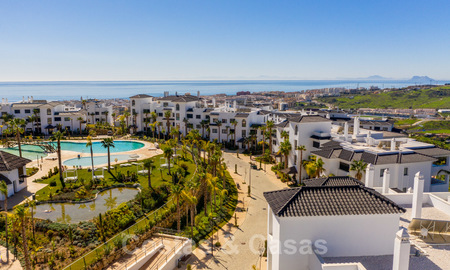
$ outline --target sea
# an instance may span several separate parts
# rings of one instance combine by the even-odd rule
[[[97,99],[127,98],[133,95],[140,94],[146,94],[157,97],[163,96],[165,91],[169,91],[170,95],[190,93],[195,96],[199,90],[201,95],[223,94],[234,95],[240,91],[260,92],[265,91],[278,91],[293,92],[305,90],[328,88],[351,88],[376,86],[382,88],[406,87],[404,86],[423,84],[409,80],[378,80],[374,81],[362,80],[194,80],[187,81],[59,81],[37,82],[0,82],[0,98],[7,98],[9,102],[15,102],[23,100],[23,97],[26,101],[30,95],[35,99],[44,99],[49,101],[68,100],[76,100],[92,98]],[[433,84],[441,84],[448,83],[448,81],[433,81]]]

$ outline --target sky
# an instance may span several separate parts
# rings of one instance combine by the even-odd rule
[[[30,1],[0,0],[0,81],[59,81],[124,80],[275,79],[328,79],[361,78],[373,75],[379,75],[390,78],[409,78],[415,75],[426,75],[434,79],[449,79],[450,47],[450,1],[443,0],[421,1],[383,1],[311,0],[307,1],[221,0],[168,0],[148,1],[80,0]]]

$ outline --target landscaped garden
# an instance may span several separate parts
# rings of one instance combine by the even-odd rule
[[[29,201],[28,205],[41,204],[36,207],[31,207],[15,210],[8,220],[8,238],[9,246],[17,255],[26,269],[60,269],[66,267],[70,269],[101,269],[124,255],[123,244],[132,249],[139,246],[161,227],[173,229],[180,235],[190,237],[197,242],[209,236],[213,231],[231,218],[237,203],[237,188],[222,162],[220,146],[216,144],[202,141],[197,132],[193,131],[178,144],[176,135],[161,146],[164,154],[126,166],[113,162],[110,171],[104,170],[102,179],[94,179],[91,169],[75,169],[63,167],[63,171],[73,170],[69,176],[63,173],[61,181],[60,169],[56,166],[40,181],[49,185],[37,192],[35,201]],[[87,201],[98,205],[99,197],[105,198],[103,202],[108,210],[101,212],[96,216],[75,224],[69,217],[75,212],[81,212],[84,208],[92,206]],[[116,188],[123,189],[127,186],[140,187],[140,192],[128,202],[117,203],[116,199],[123,195],[113,195]],[[49,215],[54,211],[59,211],[62,218],[52,221],[35,217],[37,209],[43,205],[48,205]],[[0,241],[6,240],[4,215],[0,219]],[[75,176],[77,180],[68,181],[63,178]],[[137,238],[127,239],[128,234],[136,234]],[[79,209],[67,211],[69,205]],[[96,171],[93,175],[100,175],[101,171]],[[20,216],[16,211],[26,213]],[[150,168],[150,178],[146,173]]]

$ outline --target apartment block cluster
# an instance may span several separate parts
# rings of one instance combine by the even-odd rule
[[[76,101],[57,101],[37,100],[32,97],[23,98],[21,102],[9,102],[3,97],[0,107],[0,115],[1,113],[0,123],[3,127],[0,130],[0,135],[5,127],[4,118],[5,115],[10,115],[15,118],[21,118],[27,120],[24,133],[28,134],[32,133],[36,134],[49,135],[57,129],[78,132],[85,129],[87,124],[95,124],[101,122],[114,123],[112,115],[114,111],[118,109],[120,102],[108,100],[94,100],[92,99]]]

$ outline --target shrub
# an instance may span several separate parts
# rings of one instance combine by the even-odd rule
[[[52,187],[58,186],[57,185],[57,184],[55,180],[52,180],[49,185]]]

